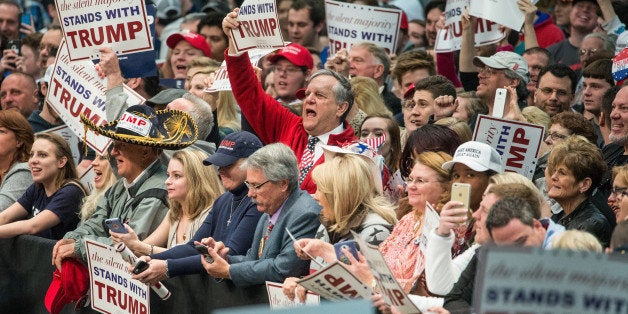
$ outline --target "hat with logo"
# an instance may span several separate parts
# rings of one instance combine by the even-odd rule
[[[177,44],[184,39],[186,41],[195,48],[201,50],[206,57],[211,57],[211,48],[203,36],[193,32],[178,32],[180,33],[175,33],[169,36],[166,41],[167,45],[170,49],[174,49]]]
[[[222,140],[216,152],[203,161],[204,165],[215,165],[221,167],[225,167],[234,164],[239,158],[247,158],[260,148],[263,146],[258,137],[251,133],[246,131],[242,131],[229,134]]]
[[[146,105],[136,105],[130,107],[121,115],[119,119],[100,126],[96,124],[82,113],[80,117],[83,124],[88,128],[97,133],[115,140],[136,145],[147,146],[171,150],[184,148],[191,145],[197,140],[198,134],[198,128],[196,123],[190,115],[182,111],[176,110],[162,110],[156,111],[152,108]]]
[[[474,57],[473,62],[474,66],[480,67],[487,66],[496,69],[509,69],[513,71],[526,83],[529,81],[528,65],[524,58],[518,54],[513,52],[505,51],[501,51],[496,53],[490,57],[484,57],[478,56]]]
[[[448,171],[451,170],[455,163],[461,163],[476,171],[481,172],[492,170],[498,173],[503,173],[504,168],[501,156],[494,148],[484,143],[474,141],[470,141],[460,145],[457,149],[452,160],[444,163],[442,166],[443,169]]]
[[[403,99],[407,99],[413,96],[414,95],[415,87],[414,83],[412,83],[405,92],[403,96]]]
[[[156,7],[157,13],[157,17],[160,19],[172,20],[181,17],[181,5],[180,1],[176,0],[159,0]]]
[[[302,46],[295,43],[291,43],[280,50],[269,58],[269,62],[276,63],[281,57],[286,59],[295,65],[301,67],[306,67],[311,70],[313,67],[313,59],[308,49]]]
[[[46,293],[44,302],[46,307],[50,313],[55,314],[59,313],[66,304],[80,300],[88,292],[89,284],[89,275],[87,267],[74,258],[63,259],[61,272],[57,268],[53,273],[53,279]]]
[[[218,0],[210,0],[209,2],[202,7],[201,12],[209,13],[212,12],[216,12],[221,14],[224,15],[228,14],[231,10],[227,2],[228,1]]]

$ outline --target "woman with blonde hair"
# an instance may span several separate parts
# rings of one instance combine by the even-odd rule
[[[67,142],[59,135],[52,133],[41,133],[36,135],[30,154],[29,165],[33,179],[33,184],[28,187],[23,195],[12,205],[0,213],[0,238],[8,238],[23,234],[31,234],[46,238],[58,240],[67,232],[75,229],[79,220],[78,213],[85,191],[77,177],[76,169],[71,150]]]
[[[34,139],[33,129],[27,120],[17,110],[0,110],[0,212],[14,204],[17,200],[33,182],[31,174],[27,163]]]
[[[96,157],[91,164],[94,174],[94,179],[92,191],[90,194],[85,197],[81,208],[80,215],[81,221],[85,221],[94,213],[98,201],[103,197],[105,193],[116,181],[116,177],[109,162],[108,154],[104,155],[96,155]]]
[[[225,191],[218,180],[218,175],[213,167],[203,166],[203,160],[208,157],[204,151],[189,149],[175,151],[168,165],[166,185],[170,206],[170,211],[155,231],[143,241],[140,241],[136,234],[129,226],[125,224],[128,233],[123,234],[110,231],[111,237],[115,243],[123,242],[138,256],[155,254],[164,251],[176,245],[187,243],[196,232],[210,211],[215,200]]]
[[[599,253],[603,253],[603,248],[602,246],[595,236],[588,232],[579,230],[568,230],[559,234],[553,239],[552,244],[552,249],[558,249],[574,251],[583,251]]]
[[[458,119],[454,117],[448,117],[437,120],[434,124],[438,125],[442,125],[447,127],[456,132],[459,138],[461,143],[464,143],[472,140],[472,131],[469,126],[467,122]]]
[[[377,114],[386,114],[392,117],[392,113],[386,106],[383,99],[379,93],[379,88],[376,82],[372,78],[360,76],[351,78],[350,80],[353,92],[355,96],[355,100],[354,104],[368,115]]]

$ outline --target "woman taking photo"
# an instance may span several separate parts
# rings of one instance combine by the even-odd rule
[[[34,139],[33,129],[28,122],[18,111],[12,110],[2,110],[0,113],[0,212],[4,210],[16,202],[19,197],[25,192],[27,187],[33,183],[27,161],[28,161],[30,152]]]
[[[36,136],[30,153],[29,164],[32,176],[34,182],[17,201],[0,214],[0,238],[7,238],[23,234],[30,234],[57,240],[62,238],[65,233],[75,229],[79,221],[78,212],[85,193],[83,188],[77,178],[76,169],[70,148],[67,142],[59,135],[47,133],[41,133]]]
[[[547,195],[561,205],[562,211],[552,216],[552,220],[568,229],[575,229],[587,231],[595,235],[606,248],[609,243],[612,230],[612,225],[601,211],[590,199],[594,190],[599,184],[606,170],[606,165],[598,148],[582,136],[572,136],[553,148],[549,156],[545,175]]]
[[[170,207],[168,214],[157,229],[142,242],[132,229],[125,224],[128,233],[123,234],[110,231],[112,240],[116,243],[123,242],[138,256],[155,254],[166,250],[176,245],[187,243],[199,228],[212,208],[214,202],[224,191],[214,167],[203,166],[203,160],[208,157],[203,151],[190,149],[175,151],[168,166],[166,185]]]

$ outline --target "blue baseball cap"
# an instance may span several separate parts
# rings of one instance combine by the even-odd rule
[[[212,155],[211,155],[203,161],[204,165],[215,165],[221,167],[232,165],[240,158],[247,158],[264,145],[262,143],[258,137],[251,133],[246,131],[242,131],[229,134],[222,140],[216,152]]]

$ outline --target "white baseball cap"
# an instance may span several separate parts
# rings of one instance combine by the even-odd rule
[[[462,144],[458,147],[452,160],[447,162],[443,163],[442,168],[447,171],[451,170],[455,163],[461,163],[476,171],[483,172],[488,170],[492,170],[498,173],[503,173],[504,168],[501,156],[494,148],[484,143],[474,141],[470,141]]]

